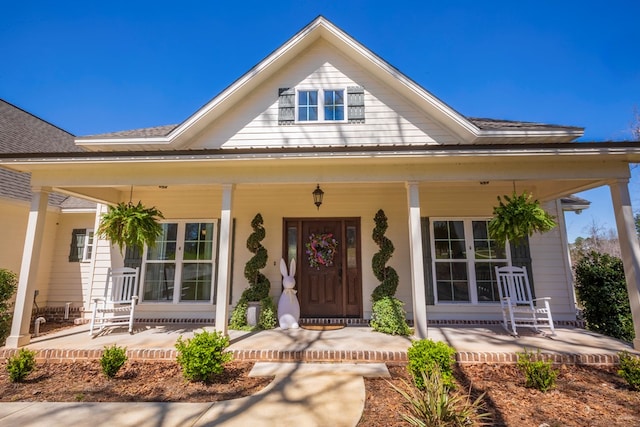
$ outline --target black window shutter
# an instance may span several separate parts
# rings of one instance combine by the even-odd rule
[[[79,262],[82,255],[83,246],[79,247],[79,245],[84,243],[83,238],[86,234],[86,229],[72,229],[72,237],[71,239],[69,256],[68,258],[69,262]]]
[[[364,88],[359,86],[357,87],[350,87],[347,89],[348,115],[348,123],[365,123]]]
[[[278,91],[279,98],[278,113],[278,125],[289,125],[295,123],[295,90],[290,88],[280,88]]]
[[[510,245],[511,253],[511,260],[513,266],[522,267],[526,267],[527,271],[528,278],[531,288],[532,298],[535,298],[535,288],[533,280],[532,263],[531,255],[530,250],[529,240],[526,235],[523,240],[517,245],[513,244]]]
[[[434,305],[434,293],[432,267],[432,258],[430,240],[430,223],[429,218],[423,217],[421,220],[422,235],[423,255],[423,262],[425,285],[426,305]]]

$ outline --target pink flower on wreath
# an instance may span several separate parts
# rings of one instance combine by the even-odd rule
[[[329,267],[333,265],[334,256],[337,252],[338,241],[334,238],[332,233],[314,233],[309,236],[309,242],[306,243],[306,253],[308,257],[310,267],[319,269],[322,266]]]

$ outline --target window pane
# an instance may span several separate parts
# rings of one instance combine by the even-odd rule
[[[156,240],[156,246],[153,248],[149,248],[147,256],[147,260],[175,260],[175,255],[177,243],[177,224],[173,223],[165,223],[161,224],[163,231],[162,235]]]
[[[438,298],[439,301],[469,302],[469,293],[467,267],[466,262],[436,262],[436,275]]]
[[[488,221],[473,221],[474,246],[475,250],[475,256],[477,260],[506,259],[506,253],[504,245],[500,246],[494,240],[490,239],[488,231]]]
[[[290,265],[291,260],[297,257],[297,227],[293,226],[289,226],[287,229],[287,240],[288,238],[287,247],[288,247],[287,252],[288,256],[287,265]]]
[[[312,121],[317,120],[317,107],[318,103],[317,96],[317,91],[298,91],[298,121]]]
[[[352,226],[346,226],[347,244],[347,268],[357,268],[357,236],[356,227]]]
[[[182,280],[180,301],[208,301],[211,299],[212,277],[212,265],[209,263],[184,263],[182,270]]]
[[[152,264],[146,264],[144,290],[144,294],[143,299],[146,301],[173,301],[173,295],[175,272],[175,263],[154,263]]]
[[[497,286],[497,282],[495,276],[495,267],[505,266],[506,262],[500,262],[496,263],[492,262],[484,262],[482,263],[476,263],[475,267],[476,277],[476,282],[478,297],[478,302],[495,302],[499,301],[499,294]]]
[[[187,223],[185,227],[184,260],[212,260],[213,242],[213,223]]]
[[[328,90],[324,92],[324,104],[325,120],[344,120],[344,99],[342,90]]]

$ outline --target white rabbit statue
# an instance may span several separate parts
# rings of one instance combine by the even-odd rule
[[[284,290],[279,300],[278,307],[278,312],[279,324],[282,329],[295,329],[299,328],[300,306],[296,295],[297,291],[293,289],[295,285],[295,274],[296,268],[295,259],[291,259],[289,272],[287,270],[287,266],[285,260],[281,258],[280,267],[281,273],[283,277],[283,284]]]

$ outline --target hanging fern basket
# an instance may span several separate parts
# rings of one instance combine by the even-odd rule
[[[162,227],[159,223],[159,220],[164,218],[161,212],[154,207],[147,208],[140,202],[136,205],[130,203],[120,203],[115,206],[110,206],[108,212],[102,215],[97,234],[102,237],[110,240],[112,244],[117,244],[122,254],[124,247],[138,247],[141,251],[145,244],[150,247],[155,246],[156,240],[163,232]]]
[[[522,195],[518,195],[514,192],[511,197],[504,195],[504,201],[498,196],[499,205],[493,208],[493,217],[489,223],[488,229],[491,237],[500,245],[504,245],[507,240],[514,244],[520,243],[525,237],[533,235],[534,232],[544,233],[549,231],[554,228],[557,224],[554,217],[547,213],[540,205],[538,200],[533,199],[532,195],[524,191]]]

